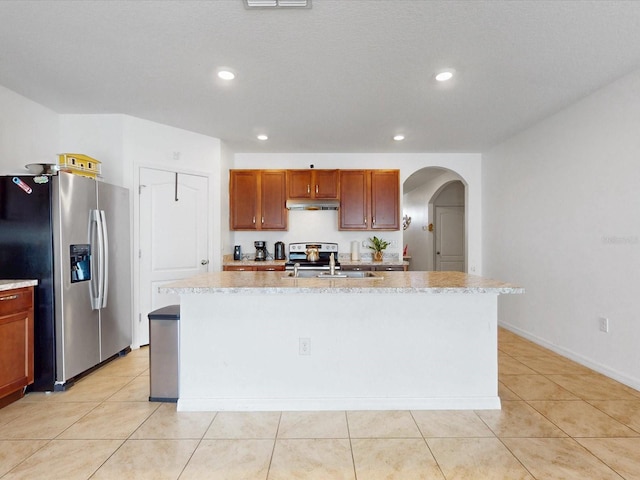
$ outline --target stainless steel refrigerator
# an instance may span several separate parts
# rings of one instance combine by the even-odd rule
[[[61,172],[50,176],[0,176],[0,278],[21,279],[37,279],[34,331],[35,340],[34,383],[29,389],[42,391],[63,390],[72,384],[77,377],[110,358],[126,353],[130,348],[132,336],[132,305],[129,190],[81,176]]]

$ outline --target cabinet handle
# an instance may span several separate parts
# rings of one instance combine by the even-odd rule
[[[14,300],[18,298],[18,295],[7,295],[9,296],[0,297],[0,301],[3,301]]]
[[[318,194],[319,190],[319,188],[317,184],[315,187],[315,193]]]
[[[376,222],[375,217],[375,215],[372,219],[372,223],[374,226]]]
[[[364,225],[367,225],[367,219],[368,218],[364,217]]]
[[[264,224],[264,217],[261,218],[261,223]]]
[[[309,195],[310,191],[310,186],[308,183],[307,188],[307,192]]]
[[[253,220],[252,221],[255,226],[256,221],[255,216],[253,216]]]

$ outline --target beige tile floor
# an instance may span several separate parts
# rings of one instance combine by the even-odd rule
[[[140,349],[99,369],[65,392],[50,394],[34,393],[0,410],[0,476],[3,480],[59,478],[70,479],[324,479],[448,479],[640,479],[640,393],[525,340],[505,330],[499,330],[499,373],[502,411],[280,412],[258,413],[219,412],[203,413],[176,412],[175,404],[149,403],[148,349]]]

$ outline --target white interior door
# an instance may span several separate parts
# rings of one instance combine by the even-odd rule
[[[208,181],[206,177],[145,168],[140,168],[140,282],[138,344],[144,345],[149,343],[148,313],[163,306],[180,303],[178,296],[157,293],[158,287],[163,284],[208,271]]]
[[[459,271],[464,272],[465,262],[464,207],[453,207],[435,206],[435,213],[436,248],[435,265],[437,271]]]

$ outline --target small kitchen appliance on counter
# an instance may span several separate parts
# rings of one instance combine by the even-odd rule
[[[285,260],[286,258],[285,249],[285,245],[283,242],[279,241],[274,244],[274,259],[277,260]]]
[[[267,255],[266,242],[264,241],[255,241],[254,244],[256,251],[254,260],[257,261],[264,261],[267,259]]]
[[[235,245],[234,248],[234,252],[233,257],[234,261],[242,260],[241,246],[239,245]]]
[[[285,270],[294,270],[294,265],[298,264],[300,270],[309,270],[321,272],[330,271],[330,262],[331,254],[333,254],[335,261],[335,269],[339,271],[340,265],[337,260],[338,256],[338,243],[307,242],[301,243],[289,243],[289,261],[285,263]]]

